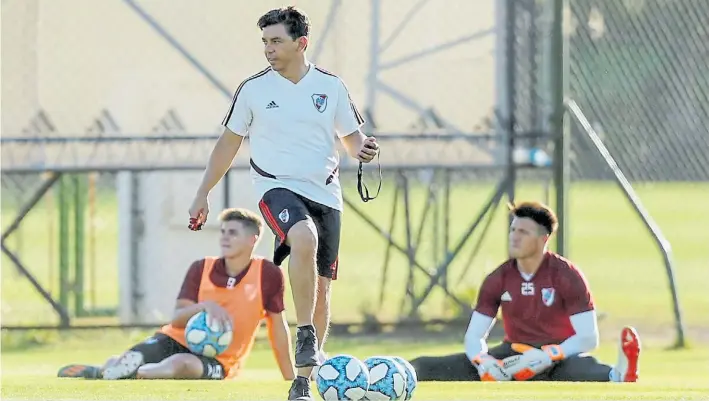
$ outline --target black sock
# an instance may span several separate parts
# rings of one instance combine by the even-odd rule
[[[310,331],[315,332],[315,329],[313,325],[304,325],[302,326],[298,326],[297,329],[300,330],[306,330]]]

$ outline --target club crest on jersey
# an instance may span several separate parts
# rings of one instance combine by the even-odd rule
[[[547,306],[551,306],[553,304],[555,297],[555,289],[553,288],[542,288],[541,293],[543,303]]]
[[[312,97],[313,103],[316,109],[321,113],[325,111],[327,107],[327,95],[323,94],[314,94],[310,97]]]

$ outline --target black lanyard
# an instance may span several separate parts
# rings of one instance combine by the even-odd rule
[[[363,202],[367,202],[375,199],[379,194],[381,187],[382,183],[382,179],[381,166],[379,159],[379,151],[377,154],[377,162],[378,168],[379,182],[378,187],[376,193],[373,197],[370,197],[369,192],[367,186],[363,182],[363,164],[360,160],[357,175],[357,188],[360,196]]]

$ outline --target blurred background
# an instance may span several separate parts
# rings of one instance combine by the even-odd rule
[[[376,200],[362,204],[357,193],[355,165],[343,156],[342,180],[346,198],[339,279],[334,288],[333,332],[377,332],[412,324],[446,328],[467,323],[480,281],[506,258],[507,201],[534,199],[549,203],[562,218],[562,231],[551,246],[577,263],[589,278],[604,325],[633,324],[670,341],[707,335],[709,304],[705,289],[709,274],[709,74],[709,33],[703,16],[709,15],[709,3],[695,0],[357,0],[292,1],[307,12],[313,24],[309,59],[342,77],[367,121],[366,132],[381,141],[382,193]],[[199,234],[187,230],[188,208],[236,86],[265,65],[256,19],[271,8],[287,5],[278,1],[94,0],[2,0],[2,329],[69,327],[154,327],[169,319],[183,275],[193,260],[218,252],[216,217]],[[212,212],[235,205],[258,210],[248,175],[248,145],[210,197]],[[370,165],[364,177],[370,190],[376,188],[378,173]],[[269,257],[274,240],[269,232],[258,251]]]

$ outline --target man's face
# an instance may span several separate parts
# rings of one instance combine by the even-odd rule
[[[255,245],[257,238],[253,233],[244,226],[244,224],[238,221],[227,221],[222,223],[221,228],[220,244],[222,255],[226,258],[234,257],[251,253]]]
[[[533,256],[536,254],[543,252],[548,236],[543,231],[540,225],[530,218],[521,218],[515,217],[510,227],[509,238],[509,253],[510,257],[519,259]]]
[[[262,39],[264,46],[264,53],[271,67],[276,71],[281,71],[293,60],[294,60],[304,47],[302,42],[308,40],[305,38],[298,38],[294,41],[288,34],[286,27],[282,24],[276,24],[264,28],[262,32]]]

